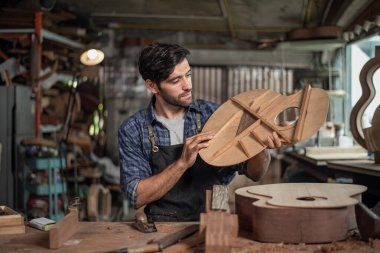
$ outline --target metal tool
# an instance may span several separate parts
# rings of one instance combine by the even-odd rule
[[[74,197],[74,198],[70,200],[70,202],[69,206],[73,207],[77,207],[81,204],[80,202],[80,198],[78,197]]]
[[[178,242],[178,241],[187,237],[193,234],[198,231],[199,227],[199,224],[196,224],[188,226],[187,227],[173,234],[168,235],[163,237],[160,239],[153,241],[152,244],[156,244],[155,243],[159,245],[160,250],[162,250],[167,247]]]
[[[135,228],[144,233],[148,233],[157,232],[157,229],[154,223],[149,223],[146,216],[144,212],[140,211],[135,213],[135,223],[133,224]]]
[[[165,236],[152,242],[142,246],[132,247],[123,248],[112,252],[113,253],[119,252],[120,253],[148,253],[157,252],[161,251],[167,247],[172,245],[185,238],[197,232],[199,228],[199,224],[196,224],[188,226],[187,227],[177,232]]]

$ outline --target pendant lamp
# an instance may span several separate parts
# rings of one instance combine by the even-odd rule
[[[102,62],[104,58],[104,54],[101,50],[93,48],[92,48],[83,52],[80,57],[80,62],[85,65],[89,66],[93,66],[98,64]]]

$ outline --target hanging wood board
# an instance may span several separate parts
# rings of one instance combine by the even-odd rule
[[[322,243],[341,240],[345,239],[349,230],[356,228],[356,223],[354,209],[354,205],[360,202],[361,197],[361,193],[365,191],[366,187],[359,185],[316,183],[288,183],[284,184],[278,184],[260,185],[241,188],[235,191],[236,202],[235,203],[239,221],[239,227],[251,231],[253,240],[267,242],[306,243]]]
[[[318,88],[311,88],[310,86],[295,94],[289,96],[285,96],[268,89],[257,89],[245,92],[231,98],[219,107],[211,116],[203,128],[202,132],[212,131],[215,135],[213,139],[209,142],[209,146],[199,152],[200,155],[205,162],[215,166],[230,166],[247,160],[260,152],[268,146],[267,137],[275,131],[285,142],[285,144],[292,144],[307,139],[318,131],[325,121],[327,114],[329,101],[326,91]],[[299,108],[299,114],[298,120],[289,125],[285,126],[276,125],[275,121],[278,115],[290,108]]]

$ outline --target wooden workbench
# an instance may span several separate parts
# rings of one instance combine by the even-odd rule
[[[360,174],[368,175],[378,177],[380,177],[380,164],[375,164],[373,160],[343,160],[339,161],[332,161],[327,164],[328,168],[338,170]]]
[[[80,229],[62,248],[55,250],[48,249],[48,233],[33,228],[27,227],[26,234],[0,236],[0,252],[21,252],[36,253],[53,252],[57,253],[64,252],[105,252],[122,248],[128,246],[143,244],[151,240],[179,230],[190,223],[157,223],[158,233],[144,234],[134,229],[130,223],[120,222],[80,222]],[[380,240],[376,240],[368,242],[359,241],[355,236],[351,237],[345,241],[326,244],[314,245],[307,245],[303,244],[295,245],[264,243],[260,243],[249,239],[249,233],[241,232],[238,238],[232,241],[233,247],[231,252],[300,252],[304,253],[329,252],[345,253],[347,252],[370,253],[380,252]],[[190,252],[203,252],[203,245],[198,245],[197,247],[186,250],[181,248],[181,253]],[[163,252],[178,252],[178,247],[174,246],[168,248]]]

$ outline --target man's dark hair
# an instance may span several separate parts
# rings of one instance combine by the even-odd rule
[[[145,80],[149,79],[155,83],[160,87],[160,82],[166,80],[173,71],[175,66],[183,60],[186,56],[190,54],[189,50],[175,44],[170,44],[156,43],[148,46],[143,49],[140,54],[138,63],[139,67],[139,71],[143,79]]]

